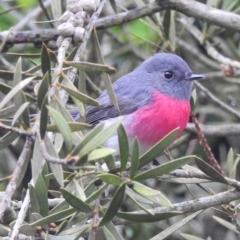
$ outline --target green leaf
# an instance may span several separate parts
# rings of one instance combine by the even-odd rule
[[[63,196],[68,203],[78,211],[83,211],[81,212],[89,213],[93,212],[93,210],[90,205],[89,205],[85,202],[83,201],[79,198],[72,194],[66,190],[62,188],[61,187],[61,191]]]
[[[111,101],[117,110],[119,110],[118,102],[112,85],[111,80],[108,74],[103,74],[102,79],[103,79],[106,90],[111,100]],[[101,52],[101,49],[97,35],[95,31],[93,31],[93,46],[94,46],[97,53],[98,60],[100,63],[105,64],[104,59]]]
[[[12,105],[11,106],[3,108],[4,109],[0,110],[0,118],[9,118],[13,116],[16,111],[15,112],[15,107],[16,106]]]
[[[164,230],[158,234],[156,235],[152,238],[149,240],[155,240],[164,239],[169,236],[174,232],[183,226],[187,223],[194,218],[204,210],[200,210],[196,212],[192,214],[191,214],[185,218],[176,223]]]
[[[91,203],[93,201],[98,197],[99,197],[101,193],[105,190],[108,185],[107,184],[103,184],[102,186],[98,188],[95,192],[92,192],[90,196],[88,196],[85,202],[87,203]]]
[[[84,62],[68,61],[64,61],[64,64],[69,65],[80,70],[81,70],[85,72],[92,72],[109,73],[115,73],[116,71],[116,69],[114,67],[103,64],[92,63],[88,62]]]
[[[174,160],[170,161],[154,168],[139,174],[133,178],[134,180],[138,181],[156,177],[161,175],[166,174],[188,163],[193,159],[196,157],[194,156],[187,156]]]
[[[46,94],[43,100],[41,108],[40,119],[40,133],[41,139],[44,139],[44,137],[46,133],[47,128],[48,120],[49,119],[47,106],[48,102],[48,98],[47,94]]]
[[[90,128],[91,126],[90,124],[78,122],[67,122],[67,123],[69,126],[71,130],[71,132],[79,131],[83,130],[87,128]],[[48,125],[47,127],[47,131],[56,132],[60,132],[57,126],[58,125],[53,124],[52,125]]]
[[[138,182],[132,181],[133,185],[132,189],[141,195],[148,198],[150,200],[158,204],[169,207],[172,207],[172,205],[171,203],[160,191],[152,189]]]
[[[46,95],[48,91],[49,85],[49,75],[50,74],[46,73],[43,78],[41,82],[40,83],[37,94],[37,98],[38,106],[40,109],[43,103],[44,99],[44,98]]]
[[[36,182],[35,187],[35,191],[38,199],[42,200],[40,202],[39,200],[40,214],[44,217],[48,215],[48,203],[47,188],[46,188],[44,180],[41,174],[40,174]]]
[[[36,192],[34,188],[31,184],[28,184],[29,194],[30,192],[30,198],[31,202],[32,212],[40,213],[40,208],[38,198]]]
[[[139,163],[139,144],[137,138],[135,138],[134,141],[132,149],[131,163],[130,174],[130,178],[133,178],[135,175],[138,169]]]
[[[104,157],[104,159],[103,159],[109,170],[110,170],[114,167],[115,163],[115,160],[113,156],[111,155],[107,155],[109,156]]]
[[[101,220],[99,224],[99,227],[106,225],[107,223],[111,221],[111,219],[115,216],[118,211],[118,210],[121,206],[125,193],[125,183],[122,183],[122,184],[118,189],[114,195],[106,212]]]
[[[108,184],[119,185],[123,184],[124,181],[119,177],[116,175],[108,173],[103,173],[105,174],[99,174],[98,176],[100,179]]]
[[[62,185],[63,187],[63,172],[62,165],[60,164],[55,164],[50,162],[49,165],[55,178],[61,187]],[[60,158],[59,157],[56,151],[52,142],[46,134],[44,140],[47,151],[50,155],[56,158]]]
[[[48,106],[49,114],[53,120],[56,124],[59,130],[62,134],[65,141],[66,148],[68,153],[72,150],[72,143],[71,130],[69,126],[66,121],[61,114],[51,107]]]
[[[120,120],[118,120],[109,127],[105,129],[101,132],[99,133],[95,136],[87,143],[83,147],[78,154],[80,158],[88,154],[93,150],[97,148],[102,144],[116,131],[120,124],[122,120],[121,118]]]
[[[212,216],[214,220],[215,220],[220,224],[230,230],[236,233],[237,234],[239,234],[239,231],[237,231],[236,226],[228,221],[225,220],[221,218],[216,216]]]
[[[0,150],[1,150],[9,146],[13,141],[19,137],[19,134],[18,134],[14,132],[8,132],[8,133],[4,135],[4,136],[0,138]]]
[[[216,181],[224,184],[228,184],[227,180],[217,171],[212,167],[204,161],[203,160],[199,158],[195,158],[196,165],[198,166],[200,170],[206,174],[206,175],[210,177]]]
[[[110,222],[108,223],[103,227],[107,228],[110,233],[111,233],[114,238],[114,239],[119,240],[124,240],[117,230],[116,231],[116,227],[112,224],[114,223]]]
[[[13,97],[27,85],[35,78],[33,77],[29,77],[31,78],[28,78],[24,80],[19,83],[14,87],[12,89],[2,100],[0,104],[0,109],[2,109]]]
[[[93,137],[100,133],[103,129],[103,124],[101,125],[99,125],[95,127],[90,131],[87,134],[81,142],[72,150],[71,155],[72,156],[78,155],[80,150],[90,141],[91,141]]]
[[[115,240],[114,236],[113,236],[109,230],[105,227],[101,228],[103,229],[103,232],[106,238],[106,240]]]
[[[140,157],[139,162],[139,167],[141,167],[150,162],[155,158],[164,150],[170,145],[177,135],[179,128],[177,128],[175,129],[169,133],[162,139],[157,143],[150,149]]]
[[[61,84],[60,86],[72,97],[88,105],[91,105],[99,107],[100,105],[101,104],[97,101],[82,93],[74,89],[72,89]]]
[[[29,111],[28,110],[27,106],[25,105],[26,107],[21,109],[21,115],[19,111],[19,110],[24,103],[26,103],[26,100],[22,90],[15,94],[13,98],[14,100],[15,109],[17,113],[15,115],[15,122],[16,120],[16,119],[20,118],[20,122],[24,121],[23,122],[27,125],[25,126],[30,127]],[[20,57],[16,65],[16,68],[14,73],[13,86],[15,86],[22,82],[22,74],[21,76],[22,70],[22,62]]]
[[[121,171],[125,171],[126,170],[126,166],[129,156],[129,147],[128,138],[125,130],[122,124],[121,124],[118,129],[118,138],[120,153],[121,170]]]
[[[11,91],[12,87],[11,87],[8,85],[1,82],[0,83],[0,91],[6,95],[7,94]],[[30,102],[36,102],[36,99],[29,94],[28,93],[24,93],[24,97],[25,96],[27,101]]]
[[[182,212],[178,211],[171,211],[173,212],[161,213],[154,213],[154,215],[145,213],[130,213],[118,212],[116,215],[121,218],[131,221],[136,222],[144,222],[142,223],[157,222],[163,220],[168,219],[175,216],[183,214]]]
[[[68,208],[68,209],[61,211],[58,212],[53,214],[48,215],[48,216],[34,222],[29,225],[32,226],[41,226],[46,225],[52,222],[55,222],[60,221],[60,220],[70,216],[76,212],[77,211],[73,208]]]
[[[42,45],[41,60],[41,65],[43,74],[44,76],[47,72],[49,76],[49,85],[51,82],[51,64],[50,57],[49,55],[47,46],[46,46],[43,41]]]
[[[28,113],[28,107],[30,103],[28,102],[23,103],[20,107],[19,107],[14,116],[12,122],[12,126],[14,126],[17,120],[19,120],[26,110],[27,110],[27,113]],[[29,114],[28,117],[28,121],[26,117],[25,119],[27,121],[25,121],[28,127],[30,126],[29,123]]]
[[[36,228],[31,226],[27,224],[24,224],[20,226],[19,231],[21,233],[27,236],[34,236],[36,234],[37,230]]]
[[[116,15],[118,13],[117,9],[117,5],[115,0],[110,0],[111,7],[112,7]]]
[[[115,150],[110,148],[98,148],[100,149],[95,149],[91,152],[88,155],[88,161],[91,161],[100,159],[112,154],[115,153]]]

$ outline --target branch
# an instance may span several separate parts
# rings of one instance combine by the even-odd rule
[[[210,99],[216,103],[222,108],[232,114],[238,118],[240,118],[240,112],[237,111],[229,106],[214,95],[206,88],[201,84],[200,83],[195,81],[194,84],[195,88],[196,87],[206,94]]]
[[[202,131],[206,136],[222,136],[239,135],[240,133],[240,124],[229,124],[211,125],[199,124]],[[188,123],[186,129],[187,130],[195,133],[197,132],[193,123]]]
[[[183,18],[179,19],[179,20],[192,35],[197,39],[200,44],[204,46],[209,56],[210,56],[214,59],[220,63],[225,65],[229,65],[232,67],[240,68],[240,62],[226,57],[218,52],[216,48],[212,46],[210,42],[206,40],[205,39],[205,38],[201,31],[196,27],[188,22],[186,19]]]
[[[157,3],[164,8],[177,10],[178,11],[190,16],[200,19],[212,24],[229,29],[236,31],[240,31],[240,16],[237,14],[230,12],[229,12],[208,6],[205,4],[196,1],[190,0],[157,0]]]
[[[20,181],[20,178],[19,180],[22,170],[23,172],[23,166],[27,163],[25,162],[29,159],[30,151],[31,153],[32,140],[31,138],[27,138],[23,149],[20,156],[19,157],[18,162],[14,171],[11,178],[10,182],[9,182],[4,195],[2,199],[1,198],[0,209],[0,218],[2,219],[4,212],[6,209],[10,204],[12,196],[16,189]]]
[[[196,211],[218,206],[218,205],[227,204],[232,201],[234,201],[240,198],[240,191],[236,190],[237,189],[233,189],[231,190],[209,196],[200,198],[193,200],[187,201],[177,204],[173,204],[173,207],[160,207],[153,209],[151,209],[147,210],[154,214],[157,213],[167,213],[173,211],[179,211],[185,214],[187,213],[196,212]],[[114,220],[114,224],[117,225],[123,225],[129,223],[130,221],[118,218],[118,219]],[[135,211],[130,213],[137,214],[147,214],[145,211],[141,210],[139,211]]]

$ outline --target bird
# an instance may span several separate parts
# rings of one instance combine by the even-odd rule
[[[180,135],[188,123],[190,114],[190,99],[193,86],[193,81],[202,79],[203,75],[194,73],[183,59],[177,55],[169,53],[157,53],[144,61],[131,72],[121,77],[113,83],[113,87],[119,107],[119,111],[112,103],[106,90],[96,99],[100,103],[100,107],[92,106],[88,106],[86,112],[86,122],[94,126],[100,124],[104,124],[105,129],[118,119],[122,117],[122,123],[125,129],[129,142],[130,148],[135,138],[138,138],[140,153],[144,153],[171,131],[179,127],[177,137]],[[115,149],[117,156],[119,153],[119,148],[117,132],[104,143],[104,147],[109,147]],[[70,113],[79,121],[79,114],[74,110]]]

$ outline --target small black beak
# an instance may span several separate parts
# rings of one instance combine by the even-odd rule
[[[189,77],[182,79],[188,81],[199,80],[205,77],[202,75],[191,73],[193,74]]]

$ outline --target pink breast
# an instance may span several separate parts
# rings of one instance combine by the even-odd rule
[[[125,125],[126,130],[128,134],[132,137],[137,136],[140,142],[147,145],[153,145],[174,129],[178,127],[180,128],[178,133],[178,137],[182,133],[189,119],[190,109],[190,104],[188,100],[183,100],[175,99],[169,96],[160,93],[156,91],[153,95],[153,98],[149,105],[143,107],[132,114],[132,120]]]

